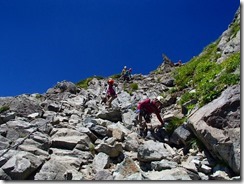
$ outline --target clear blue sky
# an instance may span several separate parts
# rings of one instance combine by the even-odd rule
[[[172,61],[176,62],[180,59],[184,62],[188,61],[194,56],[199,54],[205,46],[216,40],[227,28],[233,19],[234,15],[240,4],[239,0],[113,0],[0,0],[0,86],[0,97],[7,96],[16,96],[22,94],[45,93],[47,89],[54,86],[58,81],[67,80],[75,83],[81,80],[94,75],[107,77],[111,75],[120,73],[124,65],[132,68],[134,73],[147,74],[158,67],[162,62],[162,53],[166,54]]]

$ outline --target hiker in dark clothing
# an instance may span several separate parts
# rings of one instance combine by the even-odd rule
[[[122,70],[121,74],[121,78],[125,79],[124,78],[124,76],[125,76],[127,71],[127,67],[125,65],[124,68]]]
[[[121,80],[122,78],[124,82],[125,81],[129,82],[131,78],[131,74],[132,70],[131,68],[127,69],[127,68],[125,65],[121,73]]]

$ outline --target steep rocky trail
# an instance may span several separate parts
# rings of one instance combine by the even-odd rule
[[[174,66],[167,56],[163,56],[163,63],[154,71],[147,75],[134,74],[131,83],[124,83],[115,79],[118,96],[112,103],[112,109],[106,109],[101,102],[106,86],[107,79],[98,79],[94,77],[87,85],[87,89],[77,87],[74,83],[67,81],[58,82],[55,86],[49,89],[43,94],[25,94],[13,97],[0,97],[0,180],[7,180],[240,180],[240,154],[240,83],[227,87],[218,98],[200,108],[196,108],[188,112],[184,106],[177,103],[183,92],[171,93],[175,83],[172,73],[178,66]],[[171,124],[171,120],[185,120],[172,132],[167,132],[164,127],[158,131],[154,140],[147,140],[139,136],[134,125],[135,112],[137,103],[146,98],[153,98],[161,94],[164,98],[163,109],[161,113],[167,126]],[[231,37],[232,30],[228,29],[223,34],[218,45],[218,51],[221,56],[217,62],[221,62],[231,54],[240,51],[240,31]],[[240,23],[240,8],[236,14],[234,20]],[[153,114],[152,124],[156,126],[159,122]],[[193,89],[184,89],[189,91]]]
[[[64,81],[51,88],[43,95],[36,94],[5,98],[1,98],[0,106],[8,105],[9,109],[1,114],[1,152],[1,178],[19,180],[25,179],[46,180],[63,180],[67,179],[78,180],[121,180],[125,179],[144,180],[187,180],[231,179],[232,172],[229,168],[219,165],[207,150],[187,149],[186,140],[194,136],[187,127],[182,126],[180,131],[172,135],[167,143],[163,139],[153,140],[146,140],[142,138],[135,132],[133,120],[136,114],[134,108],[141,99],[148,97],[154,97],[166,91],[168,87],[149,76],[135,76],[133,83],[138,83],[138,90],[130,94],[124,90],[125,84],[117,82],[118,98],[112,102],[114,108],[107,110],[100,102],[106,80],[99,80],[95,78],[90,82],[87,90],[77,88],[73,83]],[[169,109],[164,115],[172,118],[174,115],[183,116],[175,103],[173,103],[164,107]],[[151,123],[155,124],[160,123],[154,116]],[[176,142],[183,139],[185,144]]]

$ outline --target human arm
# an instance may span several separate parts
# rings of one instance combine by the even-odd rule
[[[164,125],[164,122],[162,118],[161,117],[160,113],[158,112],[157,111],[156,115],[162,126]]]

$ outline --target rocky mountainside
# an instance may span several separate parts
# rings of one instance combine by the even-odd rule
[[[106,109],[101,102],[107,79],[93,78],[87,83],[87,88],[81,88],[72,82],[66,81],[59,82],[43,94],[25,94],[14,97],[0,97],[0,180],[7,180],[240,180],[240,153],[240,83],[226,86],[219,96],[210,102],[202,106],[198,106],[194,100],[183,104],[178,103],[185,91],[194,92],[195,89],[189,88],[171,93],[176,86],[173,74],[180,66],[175,66],[168,57],[164,55],[162,64],[148,75],[133,74],[133,79],[129,84],[116,80],[117,97],[112,103],[112,109]],[[165,127],[156,132],[154,139],[150,140],[145,139],[139,135],[133,121],[136,115],[136,106],[139,101],[148,98],[154,98],[159,95],[164,96],[162,115],[165,122]],[[221,63],[234,53],[240,52],[240,30],[233,33],[233,26],[240,25],[240,9],[238,9],[233,21],[227,29],[218,40],[217,50],[219,58],[213,62]],[[159,122],[153,114],[152,119],[153,126],[157,126]],[[186,104],[195,104],[194,109],[188,109]]]

